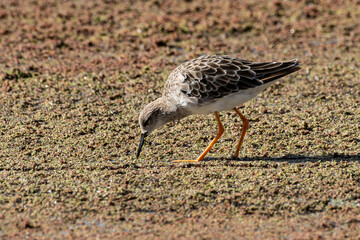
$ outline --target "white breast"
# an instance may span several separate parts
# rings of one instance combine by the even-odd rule
[[[257,87],[245,90],[230,94],[221,98],[212,99],[207,102],[199,103],[190,102],[184,107],[193,114],[208,114],[222,111],[231,109],[248,101],[252,99],[270,85],[272,84],[272,82],[267,84]]]

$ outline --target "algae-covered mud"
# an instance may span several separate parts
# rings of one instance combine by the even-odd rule
[[[97,1],[33,1],[1,0],[0,8],[0,239],[103,239],[108,238],[179,239],[255,239],[359,239],[360,232],[360,6],[358,1]],[[225,132],[204,161],[196,164],[175,163],[171,160],[196,158],[216,134],[217,125],[213,116],[191,116],[157,130],[148,136],[139,160],[135,158],[139,137],[138,115],[143,106],[160,96],[168,74],[180,63],[202,54],[225,54],[255,61],[290,60],[297,57],[303,65],[301,70],[279,81],[256,98],[238,108],[250,120],[250,126],[238,159],[232,159],[240,133],[241,121],[235,112],[220,112]]]

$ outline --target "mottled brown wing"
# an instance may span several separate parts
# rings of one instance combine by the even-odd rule
[[[190,97],[195,97],[201,100],[207,100],[222,97],[232,93],[256,87],[277,79],[298,70],[300,64],[295,60],[287,62],[271,62],[257,63],[230,57],[228,56],[203,56],[189,61],[181,65],[181,74],[185,77],[184,81],[188,84],[189,88],[182,91]]]

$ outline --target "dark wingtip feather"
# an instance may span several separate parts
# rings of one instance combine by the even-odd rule
[[[295,59],[288,61],[284,61],[282,67],[273,72],[268,74],[264,74],[260,79],[265,84],[283,77],[297,71],[301,69],[301,63],[297,60],[299,59]]]

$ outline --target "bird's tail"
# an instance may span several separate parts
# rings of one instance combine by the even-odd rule
[[[265,84],[278,79],[294,72],[299,70],[301,65],[297,59],[292,60],[284,62],[276,62],[258,63],[254,63],[251,67],[251,69],[255,72],[258,77],[259,80],[263,81],[264,85]]]

